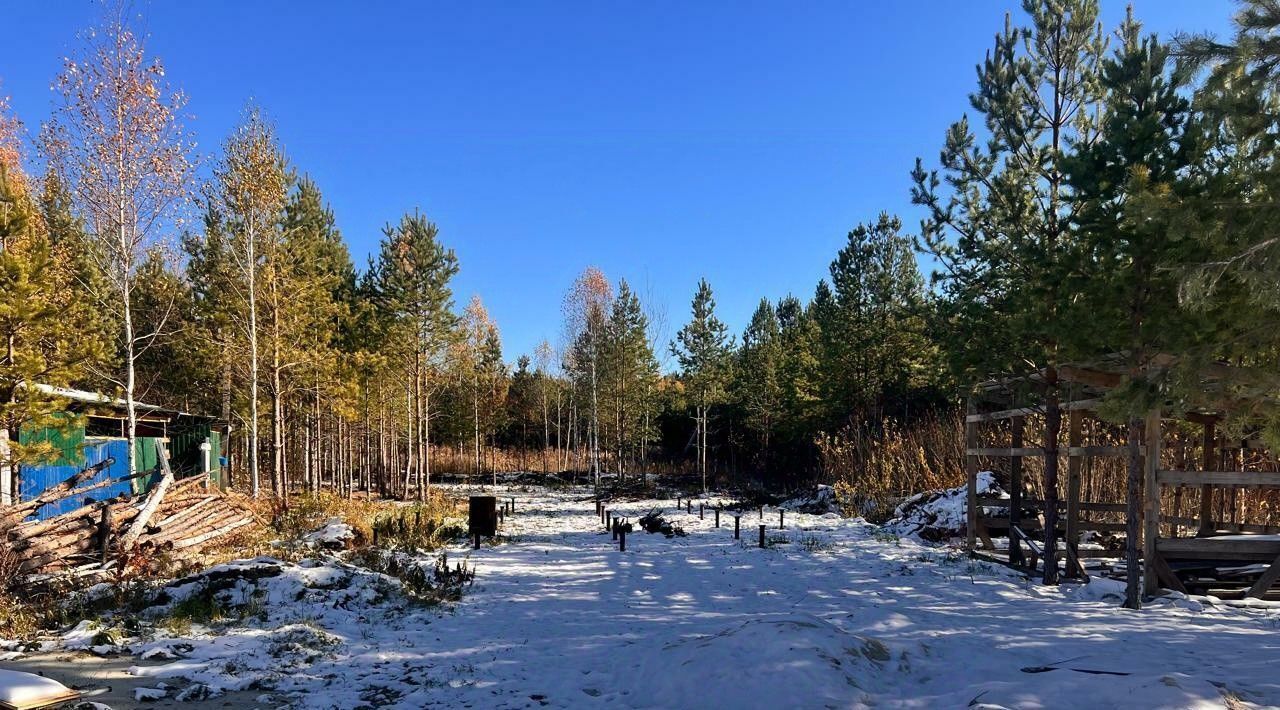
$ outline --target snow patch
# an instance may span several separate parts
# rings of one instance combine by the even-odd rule
[[[938,542],[962,535],[967,525],[967,487],[962,485],[939,491],[929,491],[917,494],[904,501],[896,508],[893,518],[883,525],[884,531],[905,537],[913,537],[932,542]],[[997,484],[993,471],[982,471],[977,474],[977,492],[979,496],[1007,499],[1009,495]]]

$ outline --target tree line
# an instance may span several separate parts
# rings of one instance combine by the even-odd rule
[[[1058,365],[1111,352],[1127,357],[1129,377],[1107,406],[1140,442],[1141,415],[1156,401],[1187,408],[1212,406],[1201,386],[1206,366],[1223,361],[1274,369],[1276,240],[1271,236],[1277,126],[1277,7],[1264,0],[1243,3],[1230,39],[1191,35],[1165,40],[1144,32],[1132,13],[1113,31],[1101,27],[1097,0],[1025,0],[1021,23],[1009,17],[978,69],[968,113],[947,130],[936,161],[918,160],[903,193],[925,217],[915,230],[887,211],[854,228],[810,296],[762,299],[742,333],[732,333],[718,316],[712,283],[700,282],[678,327],[632,284],[589,267],[566,289],[559,333],[511,361],[480,298],[459,307],[450,284],[461,266],[434,222],[416,210],[389,221],[368,264],[354,264],[320,188],[284,153],[265,109],[251,105],[214,157],[199,164],[182,112],[185,102],[121,11],[109,12],[56,78],[54,109],[35,141],[44,171],[28,171],[21,126],[4,110],[0,134],[0,330],[8,346],[0,367],[0,432],[6,497],[19,466],[50,453],[18,441],[19,428],[48,421],[63,405],[33,382],[116,393],[127,402],[132,438],[138,400],[216,414],[232,427],[228,450],[239,483],[254,494],[329,488],[423,497],[435,472],[485,477],[504,467],[635,476],[677,471],[695,474],[704,488],[728,476],[780,487],[821,474],[824,435],[874,436],[954,403],[965,387],[986,376],[1043,372],[1047,449],[1055,449],[1060,427]],[[1270,380],[1229,383],[1217,398],[1271,391]],[[1253,424],[1271,429],[1277,418],[1262,398],[1246,412]],[[1056,457],[1046,457],[1046,497],[1057,495]],[[933,272],[926,278],[916,257],[924,253]]]

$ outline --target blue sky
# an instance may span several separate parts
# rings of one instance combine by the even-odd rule
[[[946,127],[966,111],[975,68],[1018,0],[730,2],[660,0],[649,2],[298,2],[140,2],[152,52],[164,58],[170,79],[188,93],[202,152],[215,152],[251,97],[273,117],[292,162],[318,182],[359,265],[376,246],[383,225],[418,207],[434,220],[462,263],[455,291],[460,306],[477,292],[500,324],[509,361],[560,332],[560,300],[574,276],[590,264],[615,280],[623,276],[667,313],[670,334],[684,321],[699,276],[710,279],[724,319],[739,332],[761,296],[809,295],[852,226],[889,210],[914,229],[920,215],[908,204],[909,172],[916,157],[935,159]],[[50,83],[79,30],[92,22],[98,10],[86,1],[9,4],[6,43],[0,58],[0,89],[32,132],[50,111]],[[1133,0],[1137,15],[1151,32],[1226,31],[1234,4],[1227,0]],[[1123,16],[1125,2],[1102,0],[1108,29]]]

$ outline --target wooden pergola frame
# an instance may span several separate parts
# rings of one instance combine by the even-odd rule
[[[1280,527],[1236,524],[1213,520],[1212,493],[1215,489],[1280,488],[1280,473],[1225,470],[1224,450],[1264,447],[1251,440],[1232,446],[1220,437],[1216,426],[1227,412],[1225,408],[1172,414],[1163,410],[1149,411],[1145,418],[1145,439],[1143,447],[1142,530],[1143,588],[1148,597],[1163,588],[1187,592],[1168,560],[1216,560],[1247,563],[1266,562],[1270,565],[1246,594],[1260,599],[1280,578],[1280,539],[1247,540],[1247,533],[1280,533]],[[1022,480],[1023,458],[1045,456],[1044,448],[1026,446],[1022,436],[1026,417],[1044,413],[1044,406],[1018,406],[1022,395],[1043,385],[1042,372],[1030,376],[984,382],[971,396],[966,417],[967,549],[974,556],[988,556],[1017,567],[1034,569],[1043,552],[1027,532],[1044,525],[1044,500],[1025,500]],[[1062,526],[1067,576],[1079,578],[1086,576],[1081,557],[1125,557],[1123,550],[1078,550],[1081,529],[1122,532],[1126,524],[1082,520],[1082,512],[1124,513],[1126,504],[1081,501],[1081,472],[1089,458],[1128,456],[1127,446],[1084,446],[1083,423],[1086,416],[1094,415],[1106,392],[1121,385],[1129,369],[1122,353],[1093,363],[1058,366],[1057,377],[1070,396],[1064,397],[1059,409],[1066,414],[1067,447],[1058,451],[1066,456],[1066,496],[1058,506],[1065,511]],[[1172,470],[1159,468],[1165,421],[1185,421],[1202,427],[1203,456],[1200,470]],[[1009,458],[1009,499],[978,496],[978,475],[981,457]],[[1162,515],[1160,491],[1165,487],[1197,487],[1201,490],[1200,509],[1196,519]],[[984,515],[985,507],[1008,508],[1009,559],[996,559],[988,528],[1001,519]],[[1009,421],[1009,447],[985,448],[979,445],[982,424]],[[1205,382],[1207,391],[1221,390],[1216,385],[1248,370],[1215,364]],[[1041,511],[1036,521],[1024,521],[1022,513],[1027,507]],[[1160,538],[1161,523],[1173,525],[1174,537]],[[1175,362],[1170,356],[1158,356],[1152,361],[1163,368]],[[1177,537],[1178,527],[1196,528],[1195,537]],[[1247,399],[1247,404],[1263,401],[1260,395]],[[1213,539],[1226,534],[1236,536],[1229,540]],[[1213,401],[1222,402],[1228,399],[1218,395]]]

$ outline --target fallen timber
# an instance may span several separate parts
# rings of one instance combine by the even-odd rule
[[[171,550],[194,551],[259,522],[255,512],[241,496],[209,488],[205,475],[175,480],[164,451],[160,452],[161,477],[144,492],[95,501],[85,495],[116,483],[149,474],[145,472],[131,476],[88,483],[113,463],[108,460],[79,472],[32,499],[0,512],[0,539],[16,559],[18,576],[73,572],[85,575],[112,567],[123,555]],[[30,519],[42,506],[83,496],[85,505],[44,520]]]

